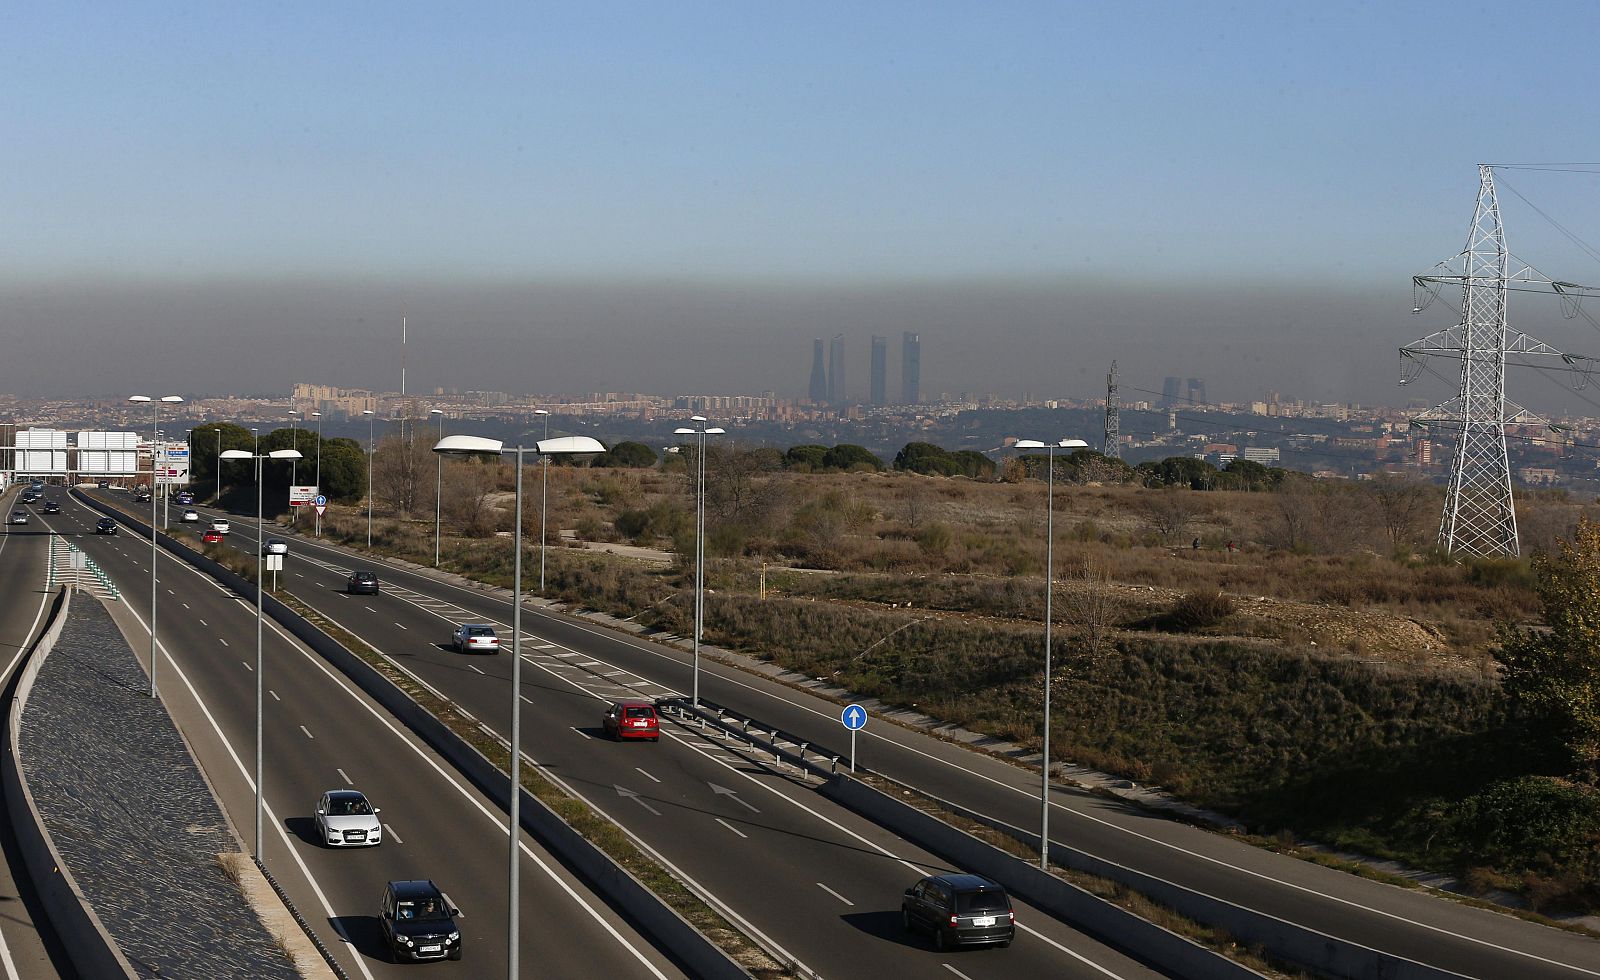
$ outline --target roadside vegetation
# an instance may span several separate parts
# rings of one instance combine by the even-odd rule
[[[1478,892],[1515,891],[1533,908],[1555,914],[1600,910],[1600,793],[1596,789],[1600,736],[1577,738],[1600,710],[1585,634],[1569,624],[1600,618],[1600,587],[1570,585],[1572,572],[1600,561],[1600,542],[1579,527],[1595,506],[1554,491],[1518,498],[1525,553],[1545,558],[1457,560],[1431,544],[1442,499],[1439,488],[1396,474],[1358,482],[1322,480],[1248,463],[1220,469],[1183,457],[1134,467],[1084,451],[1056,458],[1056,730],[1057,758],[1104,769],[1236,817],[1253,831],[1455,873]],[[1040,743],[1044,537],[1043,457],[984,466],[962,455],[915,443],[887,462],[854,447],[800,446],[784,451],[726,443],[706,448],[707,640],[1029,748]],[[602,466],[551,465],[546,556],[549,595],[684,636],[690,628],[694,516],[693,447],[655,457],[617,447]],[[450,460],[443,468],[444,567],[472,578],[510,585],[511,470],[502,464]],[[374,547],[423,565],[433,564],[433,458],[413,449],[410,464],[381,460],[408,450],[391,443],[375,469]],[[540,469],[524,474],[525,585],[537,588]],[[323,533],[358,546],[366,544],[365,505],[330,508]]]

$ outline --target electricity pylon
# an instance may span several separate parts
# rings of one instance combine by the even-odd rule
[[[1106,457],[1120,459],[1120,430],[1117,364],[1114,359],[1108,374],[1103,453]]]
[[[1524,333],[1508,328],[1507,313],[1508,283],[1550,286],[1576,314],[1576,297],[1562,287],[1585,292],[1587,287],[1553,282],[1525,264],[1513,274],[1497,199],[1492,165],[1480,165],[1480,183],[1476,208],[1465,249],[1454,258],[1440,263],[1431,275],[1413,277],[1416,300],[1413,313],[1422,313],[1446,283],[1463,288],[1461,322],[1400,348],[1403,362],[1427,355],[1460,356],[1461,372],[1457,395],[1417,417],[1414,424],[1458,431],[1458,436],[1438,539],[1448,552],[1482,556],[1517,556],[1520,550],[1505,435],[1506,424],[1544,422],[1505,398],[1505,371],[1508,355],[1557,357],[1569,364],[1577,360]]]

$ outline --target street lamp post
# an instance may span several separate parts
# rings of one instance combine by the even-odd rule
[[[434,448],[435,453],[443,455],[512,455],[516,464],[514,536],[514,563],[511,707],[512,715],[509,773],[510,780],[508,880],[508,976],[514,980],[519,976],[519,916],[520,778],[521,660],[520,649],[522,598],[522,475],[524,456],[531,452],[546,456],[554,453],[581,454],[605,452],[605,446],[590,437],[569,437],[540,441],[532,450],[522,447],[507,450],[501,441],[466,435],[453,435],[441,438]]]
[[[263,674],[262,613],[263,597],[263,584],[262,555],[264,551],[263,459],[286,459],[292,462],[302,457],[298,450],[273,450],[265,457],[240,450],[230,450],[220,456],[224,459],[254,459],[256,466],[256,479],[258,491],[257,559],[256,566],[257,587],[256,604],[257,608],[256,653],[256,700],[255,739],[256,747],[254,780],[255,795],[254,857],[260,862],[262,854],[263,824]]]
[[[372,471],[375,454],[375,448],[373,440],[373,425],[375,414],[374,410],[363,410],[362,414],[367,416],[369,421],[369,440],[367,465],[368,481],[368,489],[367,498],[368,502],[367,539],[367,546],[370,551],[372,544],[372,536],[373,492]]]
[[[158,551],[156,523],[156,458],[159,429],[159,411],[162,404],[175,404],[184,401],[180,396],[170,395],[157,398],[141,395],[129,396],[130,403],[149,403],[152,407],[151,480],[151,602],[150,625],[150,698],[158,697],[157,678],[157,566]]]
[[[292,408],[287,412],[291,423],[291,448],[297,450],[297,416],[303,414]],[[291,486],[298,484],[297,473],[297,463],[291,462],[291,477],[290,482]],[[291,524],[297,523],[299,507],[291,507]]]
[[[440,535],[442,508],[442,455],[436,453],[436,509],[435,532],[435,558],[434,564],[437,569],[440,564]],[[440,441],[443,437],[443,431],[444,411],[436,408],[430,410],[430,414],[437,415]]]
[[[219,423],[215,431],[217,444],[216,461],[214,462],[216,482],[216,492],[214,504],[220,507],[220,497],[221,475],[220,463],[221,459],[221,423]]]
[[[1046,529],[1047,563],[1044,626],[1044,670],[1041,816],[1040,869],[1048,872],[1049,818],[1051,706],[1051,644],[1053,580],[1053,455],[1055,448],[1087,448],[1087,443],[1081,440],[1063,440],[1049,444],[1036,440],[1019,440],[1014,446],[1019,449],[1032,449],[1045,448],[1047,452],[1047,525]]]
[[[723,434],[725,430],[718,427],[705,428],[706,417],[695,414],[690,420],[699,424],[695,427],[681,427],[674,430],[674,434],[697,435],[698,439],[696,484],[697,492],[696,536],[694,582],[695,586],[692,667],[692,692],[691,703],[697,707],[699,703],[700,649],[703,619],[703,601],[705,458],[705,436]]]
[[[317,433],[315,477],[317,488],[318,495],[324,494],[320,478],[320,451],[322,439],[322,413],[318,411],[311,411],[311,416],[317,419]],[[315,512],[314,527],[314,535],[320,538],[320,509]]]
[[[541,505],[540,516],[540,582],[539,589],[541,597],[545,596],[546,584],[546,516],[547,512],[549,463],[548,456],[541,456],[542,476]],[[543,438],[547,440],[549,435],[549,411],[542,409],[538,409],[533,413],[543,417],[544,423]]]

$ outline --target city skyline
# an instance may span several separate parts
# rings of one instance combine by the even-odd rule
[[[1586,25],[1600,25],[1600,12],[1581,4],[1545,5],[1569,29],[1552,35],[1542,20],[1442,16],[1443,5],[1305,10],[1257,1],[1235,7],[1227,20],[1175,3],[1131,11],[1043,4],[739,11],[693,2],[669,14],[644,4],[622,19],[578,9],[540,17],[512,4],[488,5],[471,19],[355,3],[334,16],[308,4],[170,16],[155,5],[21,10],[0,42],[11,69],[0,122],[13,178],[0,191],[9,244],[0,246],[0,391],[117,393],[129,372],[167,389],[205,377],[233,390],[282,390],[309,357],[358,386],[390,387],[401,317],[411,322],[410,373],[420,387],[806,391],[804,341],[844,333],[860,355],[873,337],[915,331],[931,346],[921,389],[1089,397],[1114,359],[1134,382],[1203,375],[1217,400],[1245,400],[1265,389],[1302,390],[1310,399],[1372,403],[1397,399],[1398,347],[1449,322],[1442,305],[1414,320],[1410,279],[1463,247],[1477,163],[1596,159],[1585,136],[1525,114],[1526,94],[1587,91]],[[1600,280],[1579,231],[1600,222],[1600,176],[1593,165],[1539,165],[1501,173],[1512,250],[1557,280]],[[1475,111],[1502,120],[1493,132],[1417,141],[1416,106],[1447,104],[1478,77],[1455,52],[1492,46],[1513,84],[1486,88]],[[1551,304],[1516,296],[1512,323],[1572,352],[1594,350],[1595,334]],[[1593,396],[1537,375],[1512,378],[1512,397],[1537,411],[1587,410]],[[1422,377],[1423,401],[1449,397],[1451,379]],[[867,357],[849,357],[845,376],[871,379]]]

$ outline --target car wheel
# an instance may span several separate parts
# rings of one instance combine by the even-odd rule
[[[944,930],[942,928],[934,930],[933,945],[935,950],[941,952],[945,952],[947,944]]]
[[[902,908],[902,920],[903,930],[908,933],[915,931],[912,917],[907,909]]]
[[[1012,940],[1006,940],[999,943],[1000,948],[1008,948],[1012,944]]]
[[[462,959],[463,951],[462,947],[458,945],[458,947],[448,955],[448,959],[455,961],[459,961]]]

